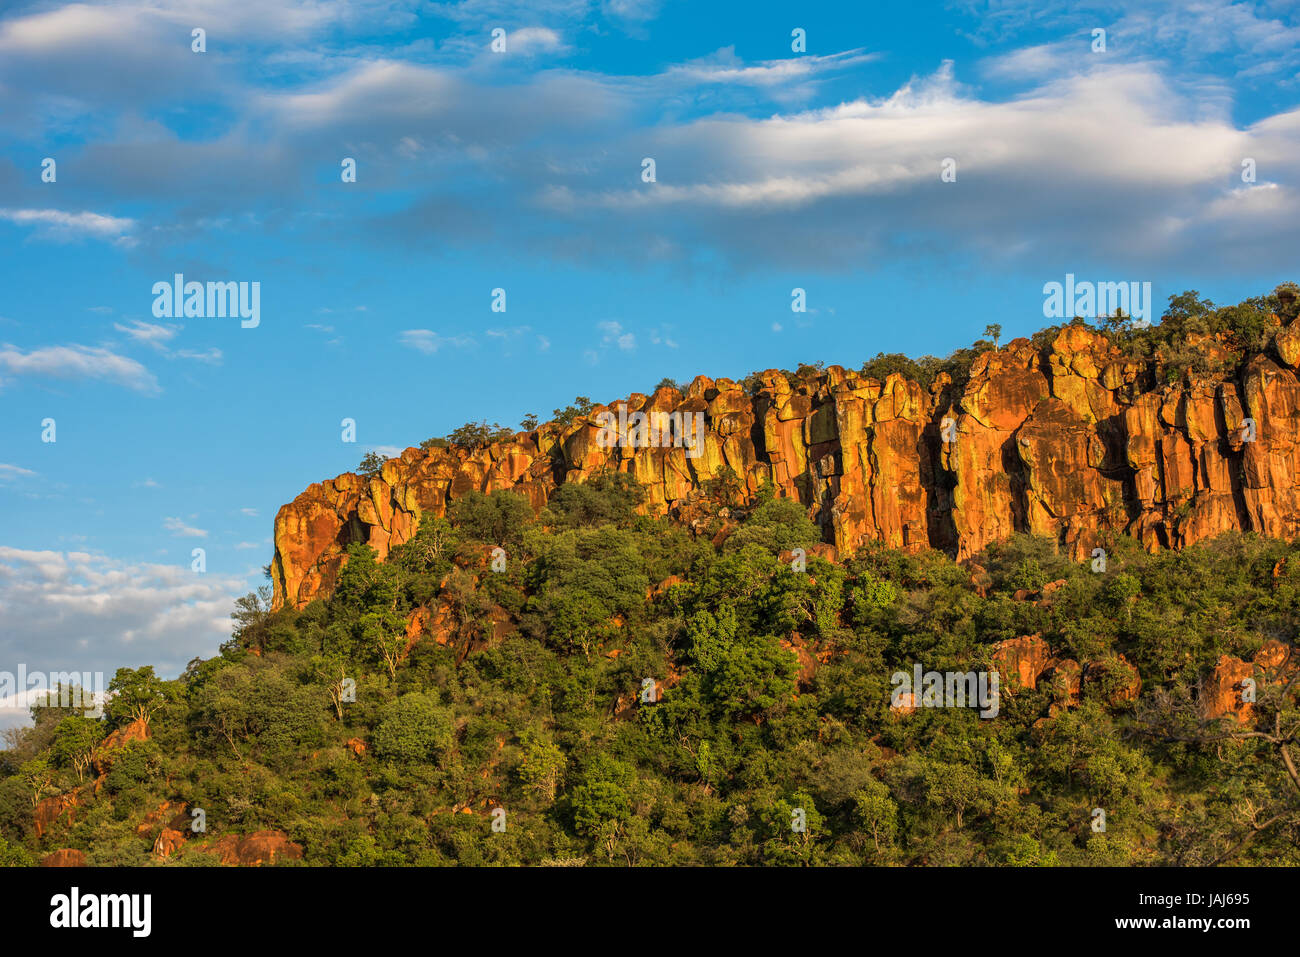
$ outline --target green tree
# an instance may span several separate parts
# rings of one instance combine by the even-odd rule
[[[379,719],[374,735],[375,752],[382,758],[402,764],[415,764],[435,761],[443,757],[453,744],[452,712],[441,704],[436,693],[413,692],[404,695],[380,709]]]
[[[379,476],[388,457],[376,451],[369,451],[363,457],[357,468],[357,474],[367,478],[371,478]]]
[[[58,766],[75,768],[79,780],[83,779],[86,768],[90,765],[94,751],[103,736],[103,728],[99,721],[93,720],[81,715],[70,715],[62,720],[55,729],[51,752]]]
[[[146,666],[139,669],[119,668],[107,687],[108,696],[105,712],[111,726],[116,728],[137,720],[147,728],[154,714],[176,696],[175,687],[157,677],[152,666]]]

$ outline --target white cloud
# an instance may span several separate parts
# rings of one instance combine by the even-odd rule
[[[211,347],[205,350],[177,350],[168,354],[168,358],[180,358],[203,362],[209,364],[221,364],[223,357],[223,353],[219,348]]]
[[[39,474],[34,471],[14,465],[0,463],[0,481],[11,479],[17,477],[33,477]]]
[[[593,232],[592,247],[597,249],[630,220],[672,254],[677,235],[724,253],[731,264],[750,268],[769,262],[836,268],[901,256],[913,248],[1011,259],[1050,251],[1054,257],[1089,256],[1151,269],[1174,262],[1211,260],[1219,267],[1281,260],[1288,239],[1298,239],[1291,194],[1254,195],[1253,203],[1282,202],[1278,216],[1249,244],[1222,241],[1225,215],[1238,235],[1248,236],[1259,206],[1231,200],[1242,156],[1268,157],[1267,176],[1292,189],[1300,188],[1300,125],[1281,114],[1239,129],[1214,95],[1205,101],[1146,64],[1099,65],[1085,72],[1051,78],[1011,101],[985,101],[960,87],[949,63],[931,76],[910,81],[890,96],[763,118],[720,114],[651,132],[642,148],[657,159],[660,182],[579,190],[567,184],[542,187],[536,198],[548,209]],[[956,160],[957,181],[940,181],[941,161]]]
[[[36,227],[37,235],[43,238],[56,241],[66,241],[87,237],[112,240],[128,245],[131,241],[130,235],[137,225],[133,219],[113,217],[86,211],[73,213],[52,209],[12,209],[0,208],[0,218],[19,225]]]
[[[229,576],[195,574],[187,567],[127,562],[87,552],[32,551],[0,546],[0,610],[6,625],[0,632],[0,667],[15,673],[20,662],[31,671],[103,671],[109,681],[117,668],[152,664],[162,676],[175,677],[195,655],[211,656],[230,635],[233,598],[250,590],[245,581]],[[26,723],[26,710],[0,710],[0,724]]]
[[[444,337],[431,330],[423,329],[404,330],[399,337],[399,341],[404,345],[426,354],[434,354],[444,345],[461,348],[475,344],[473,338],[466,336],[456,336]]]
[[[596,325],[603,333],[602,344],[607,345],[614,344],[622,351],[632,351],[636,346],[635,334],[625,331],[620,323],[616,321],[602,321]]]
[[[858,65],[876,60],[880,54],[867,53],[861,48],[828,55],[804,55],[746,65],[736,54],[733,46],[720,50],[710,57],[672,66],[662,75],[671,79],[679,79],[701,84],[729,84],[759,86],[776,86],[808,78],[817,73]]]
[[[874,56],[860,49],[746,62],[731,47],[642,77],[569,69],[511,69],[509,57],[482,55],[489,23],[527,24],[512,34],[525,48],[554,49],[569,38],[588,38],[596,16],[635,18],[657,7],[619,0],[556,0],[525,5],[509,0],[477,0],[429,7],[464,30],[426,45],[347,47],[348,35],[377,6],[233,1],[232,22],[277,24],[261,42],[338,26],[343,45],[317,59],[283,61],[302,68],[282,83],[232,70],[218,96],[238,120],[208,140],[182,137],[159,122],[123,122],[113,142],[91,141],[70,163],[81,181],[114,196],[168,198],[152,216],[186,216],[194,179],[217,184],[219,195],[255,209],[266,196],[304,198],[303,171],[329,142],[356,144],[369,186],[399,198],[358,225],[388,242],[503,246],[575,261],[620,257],[762,269],[770,265],[847,269],[936,253],[1060,261],[1081,253],[1153,269],[1170,264],[1229,268],[1253,260],[1264,270],[1283,264],[1300,227],[1283,217],[1247,246],[1216,231],[1227,214],[1233,236],[1249,235],[1248,204],[1231,202],[1229,166],[1245,155],[1261,157],[1261,177],[1300,190],[1300,137],[1268,118],[1245,128],[1236,123],[1229,85],[1185,65],[1214,66],[1216,50],[1244,76],[1263,69],[1271,78],[1297,56],[1296,29],[1262,5],[1203,0],[1191,6],[1144,0],[1120,17],[1104,2],[1030,9],[1016,0],[980,6],[981,35],[1042,25],[1051,42],[999,54],[965,69],[1014,88],[991,97],[956,83],[950,65],[884,96],[857,93],[844,73]],[[0,33],[0,89],[21,92],[55,116],[51,75],[3,65],[4,56],[98,42],[137,50],[142,40],[97,15],[67,15]],[[847,100],[825,109],[790,110],[788,104],[831,77]],[[470,340],[410,329],[403,343],[428,354]],[[1112,54],[1090,55],[1088,26],[1107,10]],[[167,27],[212,7],[178,0],[165,6]],[[153,224],[130,233],[151,244],[180,233],[185,227]],[[635,160],[654,155],[660,182],[640,184]],[[937,163],[949,155],[958,161],[958,182],[940,184]],[[445,53],[451,41],[473,43],[462,62]],[[248,130],[266,131],[265,141],[252,143]]]
[[[208,536],[208,531],[187,525],[181,518],[173,517],[167,517],[163,523],[163,527],[171,532],[178,537],[197,537],[204,538]]]
[[[1083,51],[1088,48],[1080,41],[1064,41],[1021,48],[988,59],[981,64],[981,71],[991,78],[1009,80],[1039,80],[1071,71],[1070,66],[1076,71],[1086,64]]]
[[[129,326],[114,322],[114,329],[125,334],[134,342],[149,346],[169,359],[187,359],[212,364],[220,364],[223,358],[223,353],[219,348],[211,347],[205,350],[179,349],[170,349],[166,344],[178,335],[179,327],[172,325],[166,325],[133,320]]]
[[[114,329],[125,334],[134,341],[162,349],[164,344],[174,338],[178,331],[176,327],[136,320],[132,320],[131,324],[127,326],[114,322]]]
[[[678,343],[671,336],[667,327],[649,330],[649,337],[652,345],[662,345],[668,348],[678,349]]]
[[[562,53],[566,47],[560,36],[556,31],[543,27],[527,27],[510,32],[507,36],[507,52],[528,55],[534,55],[540,53]]]
[[[154,393],[160,391],[156,378],[142,364],[131,358],[117,354],[106,348],[76,345],[41,347],[26,353],[11,344],[2,344],[0,348],[0,372],[7,372],[16,376],[46,376],[63,379],[84,380],[97,380],[118,384],[139,392]]]

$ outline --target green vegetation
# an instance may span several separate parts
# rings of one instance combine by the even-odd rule
[[[333,596],[298,610],[269,611],[265,593],[241,600],[231,642],[172,682],[123,668],[102,722],[43,706],[0,754],[0,864],[29,865],[56,847],[83,848],[92,864],[156,863],[136,825],[165,799],[204,808],[210,836],[282,828],[314,864],[866,864],[1021,865],[1257,863],[1300,864],[1300,788],[1288,778],[1279,742],[1200,720],[1196,688],[1223,653],[1248,658],[1268,637],[1291,641],[1300,627],[1300,546],[1235,534],[1177,553],[1145,554],[1127,539],[1112,543],[1105,574],[1064,558],[1048,540],[1016,538],[977,557],[991,581],[982,598],[967,570],[940,554],[869,549],[840,566],[809,555],[805,574],[780,559],[781,550],[815,545],[817,531],[797,504],[768,496],[750,510],[732,510],[739,527],[716,547],[674,524],[636,514],[642,490],[622,474],[562,488],[539,517],[513,494],[468,495],[379,563],[368,546],[353,545]],[[905,717],[889,711],[893,671],[986,669],[994,642],[1039,633],[1059,655],[1105,665],[1121,653],[1141,671],[1141,697],[1122,702],[1105,667],[1072,708],[1054,708],[1048,687],[1003,695],[999,716],[983,721],[973,709],[923,708]],[[145,719],[152,736],[117,753],[97,793],[89,758],[106,732]],[[1261,685],[1256,726],[1294,742],[1300,713],[1273,688]],[[82,788],[78,812],[36,837],[37,803]],[[434,610],[443,645],[427,636],[407,651],[406,618],[420,605]],[[1014,599],[1014,592],[1060,581],[1048,603]],[[504,571],[491,571],[484,557],[495,546],[506,550]],[[506,831],[492,831],[491,808],[506,809]],[[186,845],[170,863],[208,861]],[[1092,809],[1106,809],[1105,833],[1090,829]]]
[[[357,474],[368,478],[378,476],[382,471],[383,465],[387,461],[387,457],[379,453],[372,451],[366,453],[363,457],[356,470]]]
[[[1158,324],[1138,325],[1132,317],[1121,314],[1100,319],[1095,327],[1105,334],[1128,360],[1146,364],[1162,381],[1175,382],[1188,372],[1233,374],[1247,358],[1265,349],[1277,327],[1273,315],[1285,323],[1295,319],[1300,309],[1299,287],[1294,283],[1283,283],[1270,295],[1252,298],[1233,306],[1217,307],[1194,290],[1169,296],[1169,304]],[[1001,324],[989,324],[984,331],[986,338],[978,340],[969,348],[957,349],[944,359],[928,355],[915,359],[899,353],[879,353],[863,365],[860,374],[881,380],[896,372],[929,388],[941,373],[947,373],[958,387],[968,381],[971,367],[981,353],[997,348],[1002,335]],[[1066,325],[1093,326],[1078,317],[1066,324],[1045,328],[1030,338],[1036,347],[1045,348]],[[1202,344],[1201,337],[1218,337],[1224,351],[1221,358]]]
[[[561,426],[567,426],[578,419],[588,415],[595,405],[587,396],[577,396],[573,403],[563,409],[553,409],[553,420]]]
[[[458,447],[471,452],[495,443],[511,439],[515,433],[497,423],[489,425],[485,419],[477,423],[470,422],[461,426],[445,437],[436,437],[424,440],[419,447],[427,451],[436,448]],[[535,428],[535,417],[531,417],[532,423]]]
[[[1164,381],[1175,381],[1188,372],[1233,373],[1244,360],[1266,348],[1276,328],[1273,315],[1285,323],[1295,319],[1300,307],[1296,283],[1284,283],[1267,296],[1254,297],[1233,306],[1217,307],[1194,290],[1169,297],[1169,305],[1158,325],[1137,326],[1131,318],[1122,315],[1101,320],[1101,327],[1127,358],[1152,363],[1158,359],[1159,371]],[[1198,341],[1205,337],[1219,337],[1228,356],[1220,361]]]

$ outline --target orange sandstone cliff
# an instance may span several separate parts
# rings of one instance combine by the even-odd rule
[[[1079,559],[1087,555],[1105,532],[1134,534],[1148,548],[1181,547],[1232,529],[1293,538],[1300,523],[1300,378],[1300,323],[1279,328],[1270,350],[1249,359],[1237,375],[1190,375],[1173,384],[1158,382],[1153,367],[1124,359],[1105,336],[1083,325],[1066,326],[1042,349],[1024,338],[980,355],[960,390],[942,374],[930,389],[894,373],[881,382],[835,366],[802,378],[769,369],[751,392],[729,379],[698,377],[682,392],[667,387],[624,400],[629,411],[703,413],[706,433],[694,459],[682,448],[601,447],[596,417],[606,405],[564,427],[552,422],[477,451],[409,448],[372,479],[348,473],[310,487],[276,514],[272,571],[276,605],[301,606],[332,589],[349,543],[368,542],[383,559],[390,548],[413,537],[423,514],[443,515],[450,501],[469,491],[515,490],[540,509],[556,487],[608,469],[630,472],[648,490],[646,509],[689,523],[701,515],[701,486],[729,466],[751,498],[764,482],[802,503],[841,555],[875,540],[899,549],[939,548],[963,559],[1019,531],[1054,537]]]

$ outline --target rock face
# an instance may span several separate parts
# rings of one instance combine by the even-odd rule
[[[40,867],[82,867],[86,865],[85,854],[80,849],[64,848],[55,851],[43,857],[40,863]]]
[[[1295,655],[1294,648],[1275,639],[1269,639],[1256,651],[1252,663],[1226,654],[1220,657],[1201,693],[1201,708],[1203,716],[1209,720],[1228,718],[1240,724],[1250,724],[1254,710],[1253,697],[1247,693],[1243,683],[1247,678],[1255,681],[1254,693],[1261,696],[1267,687],[1286,684],[1300,665],[1300,656]]]
[[[603,469],[629,472],[649,490],[645,509],[689,523],[700,514],[703,485],[728,468],[739,478],[741,499],[750,500],[764,482],[802,503],[841,556],[874,541],[902,549],[938,548],[964,559],[1019,531],[1052,536],[1078,558],[1086,557],[1104,533],[1132,533],[1150,550],[1181,547],[1232,529],[1292,538],[1300,525],[1300,378],[1300,328],[1282,327],[1270,354],[1254,356],[1237,378],[1190,375],[1177,383],[1159,383],[1151,368],[1124,359],[1102,334],[1075,324],[1041,347],[1022,338],[980,356],[960,390],[942,374],[929,390],[897,373],[877,381],[836,366],[800,378],[769,369],[749,391],[733,380],[698,377],[683,392],[667,387],[601,407],[565,426],[553,422],[480,450],[409,448],[371,479],[348,473],[308,488],[275,517],[273,572],[276,604],[299,607],[333,589],[348,543],[368,542],[383,559],[391,547],[411,539],[424,515],[442,516],[452,500],[470,491],[514,490],[540,509],[560,484],[584,481]],[[703,415],[704,431],[686,446],[632,448],[601,441],[601,411]]]
[[[264,864],[274,864],[278,860],[302,860],[303,847],[291,841],[284,832],[276,830],[262,830],[243,836],[225,835],[204,849],[205,853],[215,855],[224,866],[258,866]]]
[[[99,745],[92,758],[92,765],[98,775],[106,774],[110,767],[116,752],[130,743],[147,741],[150,735],[148,726],[138,718],[109,733]]]
[[[187,806],[185,802],[167,800],[161,803],[155,810],[148,813],[135,829],[138,836],[152,839],[152,853],[160,859],[166,859],[184,844],[188,835],[191,818],[186,812]]]
[[[1019,690],[1046,688],[1052,696],[1051,714],[1055,715],[1061,709],[1078,705],[1085,685],[1097,685],[1106,701],[1114,706],[1137,699],[1141,689],[1141,680],[1138,670],[1122,654],[1109,661],[1095,661],[1082,666],[1075,659],[1054,656],[1048,643],[1038,634],[999,641],[991,648],[991,663],[1007,693],[1013,695]]]
[[[42,799],[36,806],[33,813],[35,830],[39,839],[61,818],[66,816],[66,823],[71,824],[74,819],[75,810],[80,804],[80,790]]]

